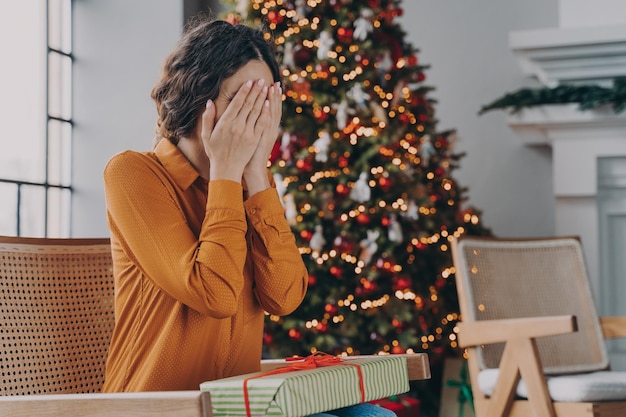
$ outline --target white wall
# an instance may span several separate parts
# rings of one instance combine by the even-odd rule
[[[90,0],[73,2],[74,12],[74,113],[75,119],[73,161],[73,182],[75,189],[73,204],[72,236],[77,237],[95,237],[108,236],[102,178],[102,173],[107,160],[116,153],[126,149],[149,150],[154,136],[156,113],[154,104],[150,97],[150,92],[160,73],[161,64],[180,36],[182,30],[183,14],[182,1],[162,0],[113,0],[101,1]]]
[[[468,152],[455,176],[463,186],[469,186],[470,203],[483,211],[483,222],[499,236],[536,236],[553,234],[555,205],[552,189],[551,159],[550,150],[524,147],[507,125],[505,112],[495,111],[478,117],[480,107],[507,92],[529,84],[524,78],[508,47],[508,31],[558,26],[557,0],[527,0],[523,2],[488,0],[404,0],[402,24],[408,33],[408,40],[420,49],[419,60],[432,66],[426,73],[428,84],[435,87],[432,97],[440,100],[436,107],[440,129],[456,128],[460,137],[455,149]],[[161,63],[180,35],[182,24],[182,2],[168,0],[98,1],[75,1],[75,130],[73,236],[108,236],[102,187],[102,171],[106,162],[113,154],[125,149],[146,150],[151,144],[156,114],[148,94],[158,75]]]
[[[626,3],[622,0],[596,0],[592,1],[586,0],[559,0],[559,26],[563,28],[612,25],[622,24],[626,23]]]
[[[418,55],[421,63],[432,65],[426,73],[426,82],[437,89],[430,95],[438,100],[436,109],[440,130],[456,129],[459,137],[455,150],[467,153],[454,175],[461,184],[469,187],[469,203],[483,211],[482,221],[498,236],[546,236],[555,232],[555,204],[552,187],[551,152],[548,148],[530,148],[522,144],[506,123],[506,112],[498,110],[477,116],[479,109],[505,93],[514,91],[523,86],[537,86],[536,81],[525,79],[508,45],[508,35],[511,30],[558,27],[558,0],[499,1],[495,0],[404,0],[403,5],[404,13],[402,24],[408,33],[408,40],[421,51]]]

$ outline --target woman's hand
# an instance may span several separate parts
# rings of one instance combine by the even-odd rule
[[[267,93],[267,97],[257,123],[262,132],[259,142],[250,160],[246,166],[243,173],[243,177],[248,187],[249,196],[270,187],[270,185],[267,173],[267,164],[270,154],[278,136],[281,117],[282,117],[282,90],[278,82],[272,85]]]
[[[249,80],[241,86],[216,124],[215,119],[216,113],[215,104],[209,101],[202,117],[202,123],[201,136],[205,151],[210,161],[210,179],[226,179],[241,182],[244,169],[251,159],[257,148],[268,126],[270,104],[267,99],[268,93],[268,87],[264,85],[264,79],[254,82]]]

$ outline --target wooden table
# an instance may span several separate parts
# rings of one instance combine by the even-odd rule
[[[43,395],[8,396],[0,397],[0,416],[7,417],[159,417],[212,417],[210,393],[197,391],[142,392],[124,393],[57,394]],[[427,354],[422,353],[406,354],[407,362],[409,380],[422,380],[430,378],[430,368]],[[284,360],[263,360],[262,365],[263,372],[286,365]],[[367,358],[365,356],[354,356],[343,359]]]

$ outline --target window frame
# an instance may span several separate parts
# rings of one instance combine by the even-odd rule
[[[24,219],[22,212],[26,207],[23,201],[23,192],[26,188],[43,189],[43,206],[39,212],[43,214],[43,230],[36,233],[43,232],[43,236],[36,237],[71,237],[71,212],[73,189],[71,178],[72,145],[73,117],[73,94],[72,71],[74,62],[73,47],[73,23],[72,0],[43,0],[45,11],[44,41],[46,46],[44,101],[45,105],[44,150],[44,178],[42,182],[5,178],[0,178],[0,184],[14,184],[16,193],[15,206],[16,222],[14,231],[16,236],[23,236],[23,230],[22,223]],[[62,180],[63,174],[57,175],[57,180],[51,180],[51,123],[58,123],[58,146],[62,148],[65,142],[68,153],[62,154],[56,164],[60,171],[67,170],[66,181]],[[64,60],[69,60],[69,74],[63,74],[63,67],[59,64],[58,80],[52,80],[50,60],[56,58],[60,64]],[[51,99],[57,98],[61,107],[66,107],[66,115],[60,110],[58,115],[51,112]],[[51,45],[51,27],[57,30],[57,40],[65,39],[65,42],[59,41],[59,45]],[[51,216],[56,214],[61,216],[61,224],[53,223]],[[63,168],[63,161],[69,163],[69,167]],[[52,14],[51,7],[59,7]],[[56,89],[56,94],[52,94],[52,89]],[[53,23],[50,19],[57,19]],[[67,203],[65,208],[63,201]]]

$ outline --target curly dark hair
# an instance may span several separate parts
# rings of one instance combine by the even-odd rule
[[[157,125],[157,140],[164,137],[176,145],[180,138],[188,136],[195,130],[199,115],[209,99],[216,100],[222,82],[251,60],[262,60],[269,66],[275,82],[279,81],[280,75],[273,44],[264,31],[242,24],[231,24],[225,20],[196,20],[190,24],[176,47],[165,61],[161,77],[152,90],[151,95],[156,104],[158,114]]]

